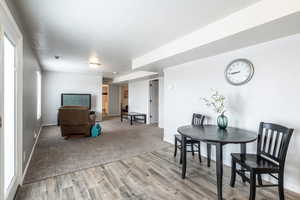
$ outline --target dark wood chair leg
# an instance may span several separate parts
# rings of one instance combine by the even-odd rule
[[[199,162],[201,163],[202,162],[201,155],[201,150],[200,141],[198,144],[198,152]]]
[[[181,148],[180,146],[180,163],[181,165],[183,161],[182,157],[183,159],[183,154],[182,150],[183,152],[182,140],[180,143]]]
[[[211,155],[211,144],[207,144],[207,166],[210,167]]]
[[[236,174],[236,163],[232,158],[231,169],[231,175],[230,186],[233,187],[235,186]]]
[[[180,164],[182,164],[182,153],[180,156]]]
[[[174,157],[176,157],[177,153],[177,138],[175,136],[175,146],[174,153]]]
[[[185,179],[186,173],[186,163],[187,165],[186,158],[186,137],[184,136],[182,136],[181,147],[182,157],[181,155],[182,159],[182,179]]]
[[[259,186],[260,185],[262,185],[262,178],[261,174],[258,174],[257,176]]]
[[[250,172],[250,193],[249,200],[255,200],[256,192],[256,174],[254,172]]]
[[[191,146],[192,155],[194,158],[194,145],[192,143]]]
[[[278,188],[279,192],[279,198],[280,200],[284,200],[285,199],[284,190],[284,175],[282,171],[280,174],[279,172],[278,186],[279,184]]]

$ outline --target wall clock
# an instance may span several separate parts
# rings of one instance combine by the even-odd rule
[[[252,63],[249,60],[245,59],[237,59],[233,61],[226,67],[225,73],[225,77],[228,82],[233,85],[241,85],[246,83],[250,81],[253,76],[254,72],[254,67]]]

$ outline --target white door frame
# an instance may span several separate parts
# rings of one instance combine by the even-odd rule
[[[5,33],[10,39],[12,39],[15,45],[15,69],[16,67],[15,76],[15,86],[16,118],[16,128],[15,126],[16,134],[16,172],[15,183],[11,187],[7,196],[5,198],[4,185],[4,168],[0,164],[0,199],[11,200],[14,196],[16,191],[19,184],[21,184],[23,167],[22,156],[23,143],[22,140],[23,121],[22,110],[23,82],[23,38],[21,33],[19,29],[4,0],[0,0],[0,60],[2,67],[4,63],[3,54],[3,38]],[[4,145],[3,128],[0,128],[0,148],[3,148]],[[0,110],[1,116],[3,113],[3,97],[1,97],[0,102]],[[2,150],[0,152],[0,163],[4,163],[4,154]],[[0,84],[0,89],[3,95],[3,81]],[[3,66],[0,70],[3,76]]]

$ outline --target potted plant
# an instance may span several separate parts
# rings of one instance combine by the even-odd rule
[[[203,99],[207,107],[212,107],[215,112],[219,115],[217,118],[217,124],[220,129],[226,129],[228,125],[228,118],[223,114],[226,112],[225,107],[225,99],[226,99],[224,95],[220,94],[217,90],[213,90],[213,92],[211,96],[208,99],[204,98]]]

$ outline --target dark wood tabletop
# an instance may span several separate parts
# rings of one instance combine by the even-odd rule
[[[232,127],[228,127],[225,129],[220,129],[218,126],[214,125],[195,126],[191,125],[186,125],[188,126],[182,126],[177,129],[178,133],[187,137],[191,138],[205,142],[216,143],[228,144],[229,143],[237,143],[237,144],[253,142],[257,139],[257,133],[250,131],[242,129]]]

